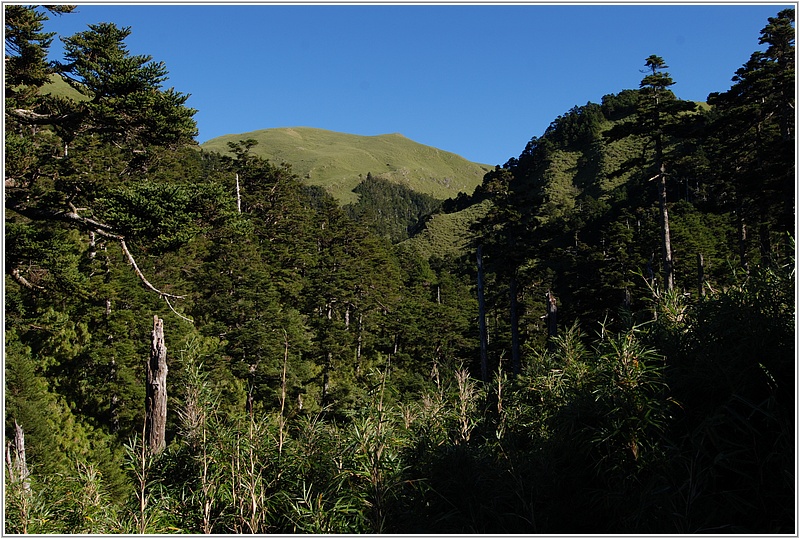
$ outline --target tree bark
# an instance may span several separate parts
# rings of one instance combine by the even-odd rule
[[[328,405],[330,381],[329,378],[329,373],[332,367],[332,353],[328,352],[326,356],[326,361],[323,370],[323,379],[321,399],[323,406]]]
[[[358,315],[357,330],[356,348],[355,355],[355,372],[357,376],[360,374],[361,360],[362,355],[363,333],[363,315],[360,311]]]
[[[238,213],[242,213],[241,206],[241,196],[240,187],[239,176],[237,172],[236,177],[236,189],[237,205],[237,209]]]
[[[511,345],[512,371],[515,376],[521,372],[520,357],[519,315],[518,311],[517,290],[517,282],[516,275],[512,274],[510,280],[510,307],[511,341]]]
[[[280,404],[279,427],[279,440],[278,449],[279,455],[282,454],[282,448],[284,444],[285,434],[285,430],[284,432],[286,422],[285,413],[285,405],[287,393],[287,369],[289,350],[289,343],[288,334],[284,328],[284,354],[281,377],[281,391]]]
[[[21,483],[23,488],[26,492],[30,491],[30,485],[29,472],[27,467],[24,437],[24,432],[15,419],[14,424],[14,441],[8,443],[6,457],[6,461],[9,473],[9,479],[11,483]]]
[[[12,268],[10,273],[13,279],[18,283],[26,288],[30,290],[44,290],[44,288],[38,285],[34,284],[29,281],[23,276],[18,268]]]
[[[478,306],[479,311],[478,316],[480,339],[481,378],[484,382],[488,382],[488,363],[487,340],[486,315],[484,293],[484,279],[482,255],[482,246],[478,244],[476,257],[477,261],[477,284]]]
[[[546,314],[548,333],[548,347],[551,348],[553,339],[557,336],[557,304],[556,299],[552,292],[548,290],[546,297],[547,298],[546,305]]]
[[[704,284],[704,261],[702,253],[697,253],[697,258],[698,280],[698,291],[699,297],[704,297],[705,293]]]
[[[167,396],[166,379],[168,369],[166,359],[167,352],[164,339],[163,320],[154,315],[154,328],[152,334],[152,340],[150,356],[146,366],[146,432],[148,449],[151,454],[159,454],[165,447],[165,432],[167,409]]]
[[[747,226],[746,222],[743,218],[739,218],[739,249],[741,265],[745,272],[749,274],[749,263],[747,253]]]
[[[664,282],[665,290],[670,291],[674,288],[674,271],[672,255],[669,222],[669,217],[667,203],[666,174],[664,170],[664,165],[662,162],[660,166],[659,191],[659,202],[661,217],[662,239]]]

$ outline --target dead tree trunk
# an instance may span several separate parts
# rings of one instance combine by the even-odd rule
[[[517,295],[517,282],[516,275],[512,274],[510,280],[510,312],[511,334],[511,341],[512,371],[515,376],[521,372],[520,358],[520,346],[518,302]]]
[[[674,272],[669,223],[669,216],[667,202],[667,197],[666,176],[663,163],[662,162],[659,183],[659,202],[661,217],[662,240],[664,281],[665,291],[671,291],[674,286]]]
[[[24,435],[23,429],[18,424],[15,419],[14,424],[15,433],[13,442],[8,443],[6,455],[6,462],[9,473],[9,483],[20,483],[24,491],[30,491],[30,484],[29,473],[26,462]]]
[[[324,406],[328,404],[329,396],[330,383],[330,379],[329,374],[332,368],[332,352],[329,351],[326,356],[326,360],[325,364],[323,368],[323,380],[321,397],[321,401]]]
[[[705,296],[704,279],[704,261],[702,253],[697,253],[697,259],[698,281],[698,296],[702,298]]]
[[[239,176],[237,172],[236,177],[236,191],[237,205],[237,209],[238,213],[241,213],[241,196],[240,187]]]
[[[553,341],[557,336],[557,304],[556,299],[552,292],[548,290],[546,297],[547,298],[546,305],[546,313],[545,318],[547,319],[548,339],[548,348],[552,349]]]
[[[279,455],[282,454],[282,448],[284,444],[286,419],[285,416],[285,404],[287,393],[287,369],[289,350],[289,343],[288,334],[284,328],[284,354],[281,377],[280,415],[279,416],[279,440],[278,449]]]
[[[361,361],[362,354],[363,336],[363,314],[359,312],[357,323],[357,337],[356,341],[355,362],[355,372],[357,376],[360,375]]]
[[[747,226],[744,213],[744,206],[740,199],[737,206],[738,234],[739,254],[742,268],[744,269],[746,273],[749,273],[749,266],[747,254],[748,247],[747,243],[748,237],[747,230]]]
[[[154,315],[154,328],[152,334],[152,340],[150,356],[146,366],[146,428],[147,444],[150,454],[160,453],[165,448],[165,432],[167,409],[167,398],[166,379],[168,369],[166,359],[167,352],[164,339],[163,320]]]
[[[477,288],[479,315],[480,351],[481,369],[481,378],[484,382],[488,382],[488,363],[487,340],[486,315],[484,293],[484,280],[482,254],[482,246],[478,244],[477,251]]]

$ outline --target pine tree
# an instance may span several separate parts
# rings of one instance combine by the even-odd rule
[[[767,50],[753,53],[748,61],[738,70],[728,91],[709,95],[709,103],[713,105],[714,120],[710,130],[709,151],[717,165],[711,172],[716,179],[713,191],[727,198],[722,203],[739,217],[740,257],[744,266],[748,267],[748,251],[749,229],[757,233],[759,239],[758,252],[762,261],[768,261],[772,255],[773,236],[784,238],[782,251],[785,255],[785,235],[793,230],[794,220],[794,105],[794,9],[780,11],[762,31],[759,43],[768,45]]]
[[[665,98],[665,90],[675,83],[663,69],[669,68],[661,57],[650,55],[645,64],[651,73],[641,81],[640,86],[644,89],[647,102],[642,113],[654,146],[654,169],[658,173],[651,179],[657,179],[659,183],[659,203],[662,234],[662,249],[664,280],[664,288],[667,292],[674,288],[674,272],[669,224],[669,214],[667,202],[667,174],[666,169],[667,165],[664,161],[662,107],[662,102]]]

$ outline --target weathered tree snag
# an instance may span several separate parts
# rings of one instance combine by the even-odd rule
[[[704,261],[702,253],[697,253],[697,259],[698,281],[698,291],[699,297],[705,297],[704,282]]]
[[[241,206],[241,196],[240,187],[239,176],[237,172],[236,177],[236,189],[237,205],[237,209],[238,213],[242,213]]]
[[[515,376],[521,372],[520,358],[520,346],[518,302],[517,293],[517,282],[516,275],[512,274],[509,287],[510,301],[511,344],[512,346],[511,352],[512,366],[512,371]]]
[[[355,374],[358,376],[360,372],[362,354],[363,340],[363,315],[360,311],[358,316],[357,333],[356,345],[355,358]]]
[[[749,264],[747,254],[747,235],[747,225],[743,215],[743,211],[740,203],[737,214],[738,222],[738,230],[739,252],[741,264],[746,273],[749,273]]]
[[[282,452],[282,448],[284,444],[285,436],[286,417],[285,416],[285,404],[287,393],[287,369],[289,350],[289,343],[288,334],[284,328],[284,354],[281,377],[280,415],[279,416],[279,441],[278,448],[279,456]]]
[[[666,291],[671,291],[674,287],[674,268],[672,254],[667,201],[667,191],[665,167],[662,161],[660,166],[659,183],[659,203],[661,218],[662,244],[662,248],[664,279],[664,286]]]
[[[548,337],[548,347],[552,347],[552,341],[557,335],[557,305],[556,298],[549,290],[546,295],[547,300],[546,303],[546,313],[545,318],[547,319]]]
[[[147,444],[150,454],[158,454],[165,448],[165,432],[167,408],[167,391],[166,387],[167,367],[166,356],[167,352],[164,339],[163,319],[159,319],[157,314],[154,318],[154,328],[152,334],[152,342],[150,356],[146,366],[146,417],[145,421],[146,429]]]
[[[21,483],[24,490],[29,491],[30,487],[29,473],[26,462],[24,435],[23,430],[15,420],[14,425],[15,432],[14,437],[14,441],[8,443],[6,455],[6,462],[9,473],[9,479],[10,483]]]
[[[479,315],[480,351],[481,367],[481,378],[484,382],[488,382],[488,367],[487,338],[486,317],[484,293],[484,280],[482,256],[482,246],[478,244],[476,257],[477,261],[477,288]]]
[[[321,401],[323,406],[329,404],[329,397],[330,381],[329,374],[332,368],[332,352],[329,351],[326,356],[326,361],[323,368],[323,380],[321,397]]]

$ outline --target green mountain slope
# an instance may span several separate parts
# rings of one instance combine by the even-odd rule
[[[68,84],[62,77],[57,74],[50,75],[50,82],[42,86],[40,90],[40,94],[47,94],[59,97],[68,98],[77,101],[85,101],[89,99],[87,96],[83,95]]]
[[[513,197],[520,206],[519,210],[528,217],[528,231],[539,225],[552,225],[558,230],[549,232],[548,239],[564,232],[568,236],[612,206],[618,209],[629,204],[626,199],[648,188],[649,183],[636,189],[634,180],[644,174],[637,160],[645,152],[646,140],[640,136],[622,137],[608,136],[634,116],[637,91],[625,90],[617,94],[605,95],[601,104],[592,103],[572,109],[556,119],[540,137],[535,137],[520,157],[511,160],[505,167],[513,170]],[[406,242],[424,256],[447,253],[457,255],[464,254],[470,227],[485,217],[493,205],[497,193],[509,188],[494,185],[491,173],[471,197],[465,210],[435,214],[427,221],[424,228]],[[708,110],[707,103],[696,103],[698,110]],[[593,235],[596,231],[590,228],[582,234]],[[655,194],[650,192],[651,202],[655,202]]]
[[[490,208],[491,202],[487,200],[454,213],[440,213],[430,216],[420,231],[408,240],[404,241],[402,245],[408,245],[423,257],[427,259],[434,255],[441,256],[451,255],[455,257],[464,254],[468,247],[471,235],[470,227],[480,219],[484,217]]]
[[[250,139],[258,141],[252,152],[273,162],[291,164],[293,171],[312,185],[322,186],[342,204],[355,202],[358,196],[351,191],[371,173],[375,177],[401,184],[417,192],[427,194],[439,199],[454,197],[460,192],[471,193],[491,167],[469,161],[455,154],[415,142],[399,134],[368,136],[354,135],[307,127],[266,129],[242,134],[227,135],[210,140],[200,146],[204,150],[228,153],[227,143]]]

